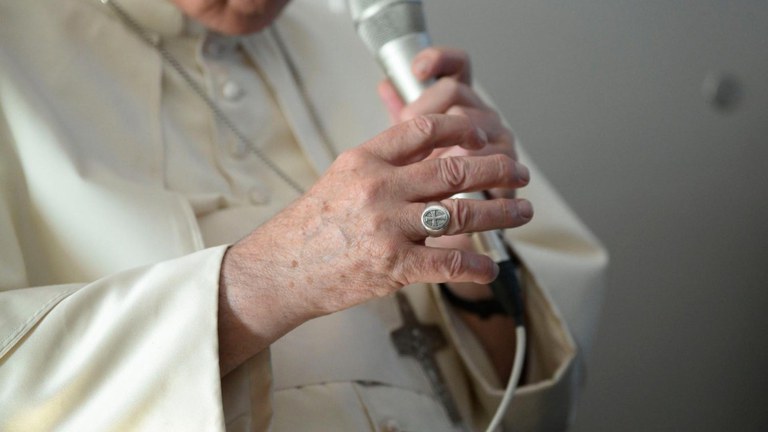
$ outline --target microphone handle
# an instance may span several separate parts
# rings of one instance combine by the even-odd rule
[[[431,40],[427,32],[413,33],[392,40],[383,45],[380,49],[377,57],[380,64],[405,103],[410,103],[416,100],[426,88],[435,83],[434,79],[419,81],[413,74],[411,64],[414,57],[423,50],[431,46]]]

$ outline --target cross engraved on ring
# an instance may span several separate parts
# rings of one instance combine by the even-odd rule
[[[449,219],[446,211],[436,208],[434,208],[429,210],[424,214],[423,219],[425,224],[432,229],[436,230],[440,230],[444,228],[447,224]]]

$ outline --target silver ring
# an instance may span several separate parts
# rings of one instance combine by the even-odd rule
[[[444,206],[437,202],[429,202],[421,215],[421,222],[430,237],[438,237],[442,235],[447,231],[451,218],[449,210]]]

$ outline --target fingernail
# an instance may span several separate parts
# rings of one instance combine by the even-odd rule
[[[487,270],[490,262],[493,278],[492,276],[491,281],[496,279],[500,271],[500,270],[497,264],[484,255],[478,254],[473,254],[470,259],[470,266],[474,272],[481,273],[485,273]]]
[[[518,212],[519,216],[526,220],[530,220],[533,216],[533,208],[530,202],[521,198],[517,203]]]
[[[517,164],[517,174],[518,178],[522,183],[527,184],[530,180],[530,174],[529,170],[525,165],[518,163]]]

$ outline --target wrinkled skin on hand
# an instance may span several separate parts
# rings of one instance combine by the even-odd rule
[[[425,244],[427,233],[419,221],[426,202],[440,200],[452,213],[447,235],[519,226],[532,218],[530,205],[526,200],[501,198],[484,201],[445,199],[456,193],[497,187],[514,188],[528,183],[527,170],[505,154],[426,159],[435,149],[456,146],[470,150],[480,150],[488,144],[485,133],[481,133],[466,116],[430,115],[400,123],[360,146],[342,154],[308,192],[265,224],[228,249],[222,262],[219,292],[219,342],[221,370],[224,374],[292,329],[310,319],[344,309],[393,292],[408,284],[419,282],[465,282],[488,283],[496,277],[499,269],[489,258],[468,250],[430,247]]]
[[[342,154],[323,177],[302,197],[263,226],[232,247],[229,254],[239,254],[253,264],[247,272],[283,292],[283,301],[297,303],[283,305],[286,313],[293,311],[299,315],[292,318],[301,321],[350,307],[373,298],[389,294],[405,285],[418,282],[443,282],[447,281],[489,283],[499,271],[489,258],[468,250],[425,247],[426,233],[419,220],[425,202],[442,200],[458,192],[500,187],[515,188],[528,183],[527,171],[507,155],[471,156],[424,160],[436,149],[457,146],[470,150],[480,150],[488,144],[485,138],[468,118],[459,116],[431,115],[412,119],[394,127],[361,146]],[[448,200],[443,201],[453,215],[447,234],[520,226],[532,217],[524,200],[500,198],[486,201]]]

